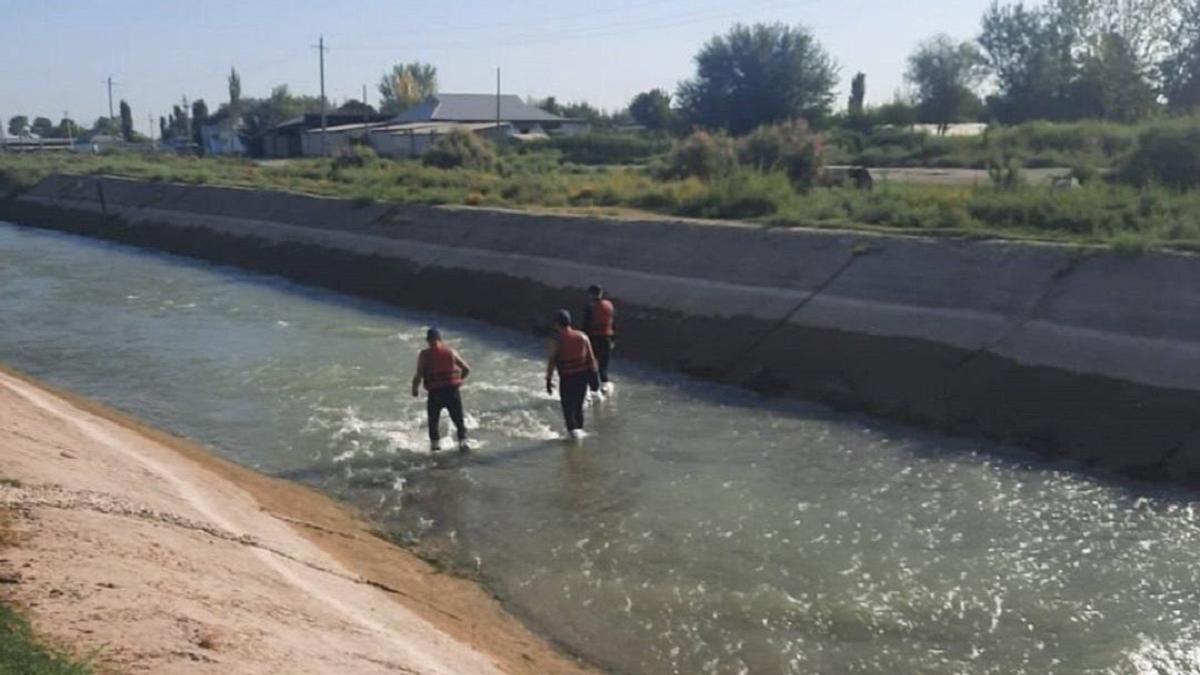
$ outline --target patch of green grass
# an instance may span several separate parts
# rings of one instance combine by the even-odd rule
[[[0,675],[83,675],[92,672],[86,665],[58,654],[40,644],[34,635],[28,623],[11,608],[0,603]]]
[[[33,634],[29,624],[11,607],[0,601],[0,675],[84,675],[92,671],[84,664],[56,653],[40,643]],[[0,511],[0,549],[12,544],[13,540],[8,515]]]

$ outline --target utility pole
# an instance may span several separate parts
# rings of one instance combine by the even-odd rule
[[[108,104],[109,116],[110,121],[114,119],[113,102],[112,89],[114,84],[111,74],[107,79]]]
[[[73,135],[73,124],[70,117],[69,111],[65,110],[63,114],[69,144],[69,148],[73,148],[74,144]]]
[[[367,105],[367,87],[364,83],[362,87],[362,93],[364,134],[363,138],[364,144],[369,145],[369,111]]]
[[[325,91],[325,74],[324,59],[327,49],[324,44],[323,33],[319,39],[319,43],[316,48],[319,52],[320,91],[321,105],[322,156],[328,156],[327,117],[327,105]]]
[[[498,139],[501,138],[501,73],[501,69],[497,66],[496,73],[496,128],[495,132]]]
[[[151,143],[152,149],[157,149],[157,143],[155,137],[155,131],[154,116],[151,112],[148,114],[149,136]]]

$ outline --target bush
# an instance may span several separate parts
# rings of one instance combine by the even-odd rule
[[[668,151],[671,146],[670,140],[665,138],[613,133],[590,133],[582,135],[555,138],[549,142],[550,147],[560,151],[563,161],[580,164],[593,165],[613,165],[636,164]]]
[[[734,168],[737,162],[734,142],[724,132],[710,133],[703,131],[698,131],[674,144],[667,158],[664,175],[667,178],[695,178],[710,179],[729,174]]]
[[[332,161],[333,167],[337,169],[352,168],[361,168],[373,165],[379,161],[379,157],[372,148],[360,145],[351,145],[351,146],[339,149],[334,155]]]
[[[1149,128],[1140,135],[1136,150],[1122,167],[1121,174],[1126,181],[1141,186],[1159,184],[1180,190],[1200,188],[1200,120],[1192,119]]]
[[[497,156],[492,144],[473,133],[456,129],[438,139],[422,158],[423,165],[445,169],[462,168],[480,171],[493,171],[497,165]]]
[[[738,168],[706,184],[706,189],[696,194],[685,197],[679,202],[678,211],[684,215],[720,219],[741,219],[758,218],[774,214],[788,206],[796,197],[787,177],[780,172],[762,173]]]
[[[800,121],[761,126],[738,141],[737,148],[739,160],[744,165],[764,173],[783,171],[796,188],[806,190],[812,186],[819,171],[820,160],[816,139],[810,132],[806,122]]]

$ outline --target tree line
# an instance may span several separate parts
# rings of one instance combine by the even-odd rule
[[[841,70],[809,29],[778,24],[739,25],[707,42],[695,57],[696,74],[679,85],[673,95],[660,88],[635,96],[628,110],[633,119],[651,130],[721,129],[738,136],[760,126],[801,118],[818,127],[840,122],[852,127],[923,122],[945,126],[958,121],[992,121],[1012,124],[1035,120],[1067,121],[1089,119],[1131,123],[1159,113],[1190,113],[1200,106],[1200,0],[1052,0],[1041,6],[995,0],[983,15],[979,34],[969,41],[938,34],[919,43],[907,60],[905,79],[911,90],[872,110],[865,107],[866,75],[858,72],[851,81],[851,93],[844,112],[834,115],[834,95]],[[980,92],[985,82],[991,91]]]
[[[657,88],[637,94],[625,109],[610,113],[583,102],[563,103],[552,97],[533,102],[549,112],[607,128],[636,124],[652,132],[682,134],[695,129],[713,129],[741,136],[761,126],[803,119],[815,129],[837,123],[853,128],[926,122],[943,128],[958,120],[1018,123],[1033,120],[1067,121],[1086,118],[1129,123],[1163,112],[1190,112],[1200,105],[1200,0],[1050,0],[1038,6],[995,0],[982,17],[979,35],[965,41],[938,34],[919,43],[908,58],[905,79],[911,90],[880,106],[866,107],[866,74],[856,73],[844,111],[835,112],[835,93],[842,70],[808,28],[777,23],[736,26],[706,42],[695,56],[695,74],[674,89]],[[232,69],[228,78],[228,98],[212,113],[203,98],[190,102],[185,98],[159,121],[158,136],[165,141],[200,143],[201,128],[228,118],[251,145],[264,132],[289,119],[322,109],[319,97],[295,94],[282,84],[262,98],[243,98],[239,73]],[[397,63],[378,83],[379,112],[394,115],[438,92],[438,69],[429,63]],[[119,119],[100,117],[87,131],[68,118],[56,124],[47,118],[18,115],[9,120],[8,133],[17,137],[31,133],[50,138],[102,134],[119,135],[130,141],[138,139],[129,105],[123,100]],[[372,115],[377,109],[352,99],[335,110],[340,113]]]

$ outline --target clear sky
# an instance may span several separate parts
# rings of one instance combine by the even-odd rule
[[[527,96],[555,96],[561,101],[585,100],[607,110],[624,106],[637,92],[659,86],[670,90],[693,73],[692,59],[705,40],[736,22],[778,21],[809,26],[842,68],[842,90],[856,71],[867,72],[869,102],[885,102],[902,86],[906,55],[918,41],[940,31],[964,39],[975,36],[988,0],[535,0],[454,0],[450,1],[348,0],[339,3],[310,0],[210,0],[186,3],[168,0],[60,0],[42,5],[0,1],[5,46],[0,61],[0,117],[45,115],[57,122],[65,110],[86,125],[107,112],[106,76],[115,78],[114,103],[124,97],[132,107],[137,129],[146,132],[148,114],[163,115],[183,96],[206,99],[212,111],[227,98],[225,76],[234,65],[242,76],[244,96],[264,96],[276,84],[286,83],[294,92],[315,94],[319,91],[316,42],[322,32],[329,48],[326,63],[327,94],[336,102],[361,97],[362,84],[368,85],[368,103],[377,103],[376,82],[392,63],[419,60],[437,65],[442,92],[492,92],[496,67],[502,67],[504,92]]]

